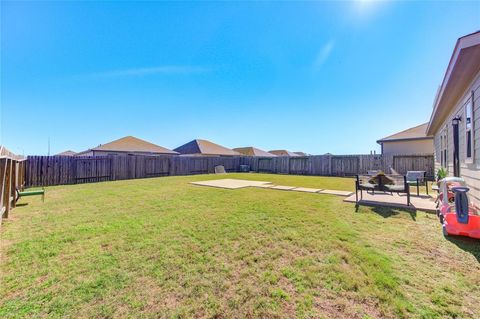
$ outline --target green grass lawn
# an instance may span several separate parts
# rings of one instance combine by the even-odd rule
[[[286,185],[346,190],[353,190],[353,179],[255,174],[229,174],[222,176],[210,175],[160,178],[53,187],[48,187],[45,204],[37,197],[24,198],[1,227],[0,318],[47,317],[85,318],[182,318],[193,317],[240,318],[251,317],[278,318],[386,318],[477,318],[480,313],[480,241],[459,238],[446,240],[435,215],[419,212],[363,207],[358,208],[336,196],[252,188],[229,190],[191,185],[187,182],[227,177],[260,180]]]

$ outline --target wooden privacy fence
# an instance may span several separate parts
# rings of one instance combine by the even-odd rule
[[[26,162],[23,157],[15,155],[2,146],[0,144],[0,225],[2,222],[3,218],[7,218],[11,209],[15,207],[15,202],[16,190],[18,189],[22,190],[25,184],[25,166]]]
[[[296,157],[275,157],[271,158],[253,157],[242,157],[242,164],[250,165],[252,171],[259,172],[270,173],[304,175],[343,176],[353,176],[359,174],[365,174],[369,170],[382,170],[389,173],[391,168],[395,169],[398,173],[405,175],[407,171],[418,170],[426,171],[428,177],[432,179],[434,176],[434,160],[433,155],[429,154],[424,155],[421,154],[417,155],[327,155]]]
[[[358,174],[364,174],[369,170],[383,170],[387,172],[392,168],[401,174],[405,174],[408,170],[424,170],[431,179],[434,175],[434,164],[433,155],[344,155],[340,156],[327,155],[294,157],[274,157],[270,158],[241,156],[229,157],[173,156],[112,156],[90,157],[54,156],[29,156],[26,165],[26,183],[27,187],[83,183],[164,176],[187,175],[214,173],[214,166],[223,165],[227,172],[240,172],[240,165],[249,165],[251,171],[258,172],[283,174],[336,176],[352,176]]]

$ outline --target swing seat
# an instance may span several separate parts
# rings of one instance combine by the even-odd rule
[[[45,189],[28,191],[19,191],[17,188],[17,194],[16,201],[17,201],[22,197],[30,196],[34,196],[41,195],[42,197],[42,202],[44,202],[45,194]]]

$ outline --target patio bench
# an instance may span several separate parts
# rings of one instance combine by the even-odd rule
[[[358,203],[359,199],[358,192],[360,192],[360,200],[364,199],[363,198],[363,191],[371,192],[373,196],[376,191],[381,191],[385,192],[401,194],[402,193],[407,195],[407,206],[410,206],[410,188],[405,176],[399,175],[380,175],[385,177],[393,183],[391,184],[384,183],[382,178],[378,178],[378,182],[373,183],[372,180],[375,178],[370,175],[357,175],[355,184],[356,202]]]

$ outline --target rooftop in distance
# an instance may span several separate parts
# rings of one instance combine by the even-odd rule
[[[143,153],[164,154],[177,155],[178,153],[169,149],[132,136],[127,136],[98,146],[79,153],[76,155],[83,155],[90,152],[113,152],[136,153]]]
[[[71,150],[67,150],[60,153],[54,155],[56,156],[74,156],[78,153]]]
[[[249,146],[251,147],[244,147],[234,148],[233,150],[243,155],[250,156],[255,156],[272,157],[276,157],[276,155],[260,149],[253,147]]]
[[[196,139],[174,149],[177,152],[183,155],[189,155],[206,156],[210,155],[217,156],[233,156],[240,155],[240,153],[228,148],[210,141],[200,139]]]
[[[377,143],[379,143],[389,141],[400,141],[409,140],[426,139],[430,139],[434,138],[431,136],[427,136],[426,132],[429,122],[422,124],[405,130],[391,135],[383,138],[377,141]]]
[[[301,156],[293,152],[291,152],[287,150],[271,150],[268,152],[276,155],[279,156],[285,156],[296,157]]]

